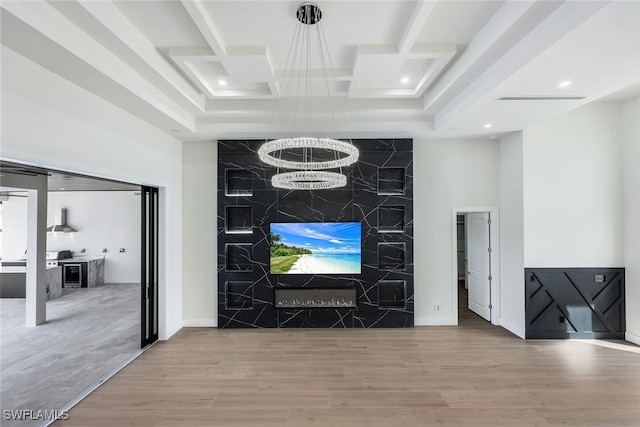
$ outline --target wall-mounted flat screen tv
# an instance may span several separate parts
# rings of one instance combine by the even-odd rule
[[[361,224],[357,222],[321,222],[319,223],[270,223],[270,274],[361,274]]]

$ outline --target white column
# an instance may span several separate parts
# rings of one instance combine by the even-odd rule
[[[27,248],[26,287],[25,320],[27,326],[36,326],[45,323],[46,319],[46,246],[47,192],[45,188],[36,190],[28,190]]]

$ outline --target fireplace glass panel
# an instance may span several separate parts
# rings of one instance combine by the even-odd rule
[[[275,308],[353,308],[357,307],[357,295],[356,288],[304,288],[292,289],[286,288],[284,289],[275,289],[275,299],[274,304]]]

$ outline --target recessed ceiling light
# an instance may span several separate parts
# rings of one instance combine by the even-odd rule
[[[226,86],[227,85],[227,81],[223,79],[219,79],[221,80],[218,80],[218,84],[222,86]]]
[[[493,125],[490,123],[488,123],[483,126],[485,129],[491,128]]]
[[[409,77],[404,77],[401,79],[401,83],[404,84],[410,83],[408,82],[410,81]]]
[[[60,190],[65,190],[65,188],[61,187]]]
[[[561,88],[567,87],[571,85],[572,83],[572,81],[570,81],[566,80],[568,81],[564,81],[558,84],[558,87]]]

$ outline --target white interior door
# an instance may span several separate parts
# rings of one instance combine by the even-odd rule
[[[490,214],[487,212],[479,213],[467,213],[467,246],[468,250],[467,254],[468,280],[468,308],[490,322],[490,286],[491,282],[490,263]]]

